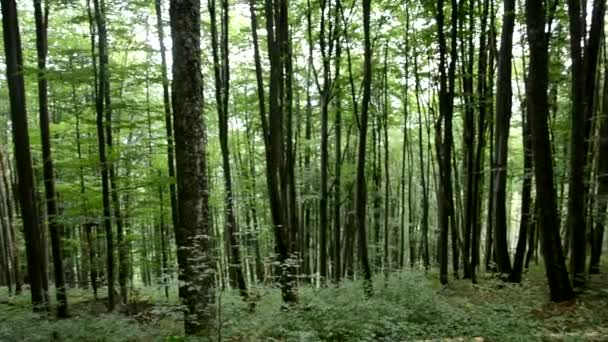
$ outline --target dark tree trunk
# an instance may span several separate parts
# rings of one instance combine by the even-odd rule
[[[529,73],[527,85],[527,111],[531,126],[533,155],[536,185],[537,202],[539,203],[539,215],[541,234],[542,250],[545,261],[545,265],[552,301],[559,302],[571,299],[574,295],[570,283],[560,240],[555,192],[553,181],[553,174],[552,155],[549,140],[547,123],[548,113],[547,93],[548,83],[548,36],[545,32],[546,18],[545,8],[542,0],[526,0],[526,19],[530,54]]]
[[[1,4],[7,82],[9,90],[13,140],[15,147],[15,157],[18,181],[17,190],[22,216],[26,248],[28,275],[31,293],[31,300],[35,311],[48,310],[48,297],[44,289],[44,281],[46,269],[42,254],[44,241],[41,240],[41,226],[38,212],[31,153],[27,119],[25,86],[23,72],[23,59],[16,2],[12,0],[1,0]]]
[[[597,206],[597,215],[593,232],[591,250],[591,257],[589,267],[589,274],[598,274],[600,271],[600,261],[602,249],[605,225],[607,224],[608,194],[608,63],[604,59],[604,83],[603,96],[602,115],[600,121],[598,149],[599,152],[598,157],[597,170],[596,174],[598,184],[596,204]]]
[[[280,270],[279,282],[281,287],[283,301],[287,303],[293,303],[297,301],[295,278],[294,271],[289,265],[290,243],[289,239],[291,231],[289,209],[290,208],[288,183],[289,179],[286,169],[286,145],[285,141],[284,120],[285,101],[283,96],[286,85],[285,68],[285,60],[288,55],[287,43],[288,19],[287,4],[285,0],[265,0],[265,8],[268,54],[270,61],[269,104],[269,111],[268,122],[264,112],[260,111],[265,140],[266,152],[266,174],[272,218],[274,228],[276,248]],[[262,102],[265,98],[258,88],[259,98]],[[252,26],[254,21],[252,16]]]
[[[570,48],[572,64],[572,74],[571,91],[572,97],[570,151],[570,163],[568,185],[568,214],[567,223],[571,249],[570,270],[574,287],[581,287],[585,285],[586,278],[585,267],[586,262],[587,230],[586,220],[587,208],[587,188],[585,184],[585,177],[589,144],[588,140],[591,129],[592,111],[595,93],[596,71],[599,51],[601,31],[603,30],[603,19],[606,5],[606,1],[600,0],[594,0],[591,27],[588,39],[585,33],[586,17],[581,13],[585,13],[586,2],[582,3],[578,0],[568,0],[568,11],[570,31]],[[587,42],[584,51],[581,46],[583,39]]]
[[[369,104],[371,95],[372,61],[372,56],[370,36],[370,22],[371,0],[363,0],[364,53],[363,80],[363,95],[361,109],[361,114],[359,118],[359,136],[357,154],[356,179],[355,192],[355,205],[356,225],[358,233],[360,259],[364,277],[364,288],[366,296],[371,296],[373,292],[371,273],[368,257],[367,242],[367,236],[365,227],[366,221],[366,204],[367,200],[365,175],[366,145],[369,111]]]
[[[390,229],[389,225],[390,213],[390,189],[389,166],[389,149],[388,126],[388,91],[388,45],[386,45],[384,51],[383,82],[383,97],[382,102],[383,114],[379,122],[382,122],[383,127],[384,153],[384,212],[384,228],[383,269],[386,277],[388,277],[388,272],[390,265],[389,245]]]
[[[334,248],[333,263],[334,281],[338,284],[342,276],[341,261],[341,217],[340,213],[341,203],[341,189],[342,143],[341,137],[342,133],[341,103],[342,95],[340,83],[341,46],[339,37],[336,42],[335,69],[335,75],[334,79],[336,83],[335,90],[335,120],[334,124],[335,128],[335,159],[334,198]],[[340,10],[340,0],[336,1],[336,25],[339,25],[339,21],[338,14]],[[335,29],[339,32],[340,26]]]
[[[515,0],[504,0],[504,9],[500,52],[498,56],[498,73],[496,99],[494,150],[492,165],[494,183],[491,191],[493,199],[492,213],[493,227],[493,236],[497,269],[500,274],[511,274],[511,265],[508,247],[508,242],[506,202],[508,142],[510,123],[512,98],[511,75],[512,43],[515,15]]]
[[[439,169],[438,204],[438,213],[439,237],[438,246],[440,270],[440,281],[444,286],[448,281],[448,237],[450,221],[454,219],[451,215],[452,194],[451,189],[451,157],[453,140],[452,123],[455,71],[457,52],[456,48],[457,40],[458,6],[456,0],[451,0],[451,21],[450,62],[446,71],[446,62],[448,50],[444,29],[444,0],[438,0],[436,17],[439,42],[439,68],[440,74],[439,107],[440,115],[435,124],[437,156]]]
[[[476,284],[476,269],[479,264],[480,259],[479,250],[479,244],[481,232],[481,213],[480,209],[483,201],[483,195],[481,191],[483,176],[483,166],[485,146],[486,124],[486,114],[488,106],[487,102],[488,58],[488,45],[486,40],[487,34],[487,22],[489,7],[489,0],[484,0],[483,5],[480,27],[481,30],[479,48],[477,91],[479,102],[479,116],[477,128],[477,143],[475,155],[473,175],[471,195],[471,218],[469,222],[471,226],[470,266],[469,266],[471,281]]]
[[[423,130],[422,113],[420,95],[421,91],[420,82],[420,78],[418,72],[418,64],[416,46],[415,44],[413,47],[414,61],[415,89],[418,117],[418,140],[420,176],[422,191],[422,212],[421,225],[422,235],[420,247],[421,247],[422,253],[421,253],[425,270],[428,271],[430,265],[429,254],[428,236],[429,194],[427,186],[427,174],[425,171],[425,167],[423,141]]]
[[[180,283],[179,292],[180,298],[185,307],[185,334],[211,333],[215,309],[214,273],[209,271],[215,268],[212,233],[210,223],[209,192],[206,159],[205,134],[202,113],[203,95],[202,91],[201,54],[200,0],[187,0],[183,1],[171,0],[170,5],[170,21],[173,46],[173,70],[172,99],[175,128],[176,168],[178,196],[179,224],[175,229]]]
[[[463,120],[463,142],[465,189],[464,194],[465,198],[464,211],[464,247],[463,251],[464,279],[471,278],[471,243],[473,232],[473,223],[475,204],[478,195],[474,191],[474,168],[475,152],[474,148],[475,128],[473,93],[473,77],[474,55],[473,37],[474,19],[474,10],[475,0],[469,0],[469,5],[467,14],[469,18],[468,43],[468,59],[463,67],[465,74],[463,81],[463,87],[465,102],[465,114]],[[456,178],[457,182],[460,180]],[[482,30],[486,29],[482,27]]]
[[[114,245],[111,221],[112,217],[110,198],[109,169],[106,152],[106,138],[104,130],[105,124],[104,119],[106,91],[106,80],[107,61],[101,56],[107,56],[106,49],[107,38],[101,5],[103,5],[103,0],[94,0],[94,18],[99,35],[98,52],[100,60],[99,63],[99,71],[97,68],[95,45],[95,40],[92,29],[91,35],[94,73],[94,77],[96,88],[96,119],[99,155],[102,184],[103,219],[106,236],[107,258],[108,308],[112,312],[115,303],[114,278]],[[89,7],[89,19],[93,20],[90,11]]]
[[[38,86],[39,114],[42,148],[43,168],[45,191],[46,206],[51,240],[51,246],[53,257],[54,280],[56,287],[57,309],[59,318],[66,318],[68,315],[68,308],[63,261],[61,234],[62,228],[58,221],[58,216],[54,178],[53,164],[51,152],[49,122],[48,103],[48,88],[46,76],[46,64],[48,49],[47,30],[48,32],[48,5],[45,4],[43,13],[43,6],[41,0],[34,0],[34,4],[36,27],[36,40],[38,63]]]
[[[228,121],[230,78],[230,73],[228,51],[228,5],[227,0],[221,0],[221,33],[219,38],[221,42],[218,45],[218,36],[215,0],[209,0],[209,8],[211,23],[211,37],[213,54],[215,83],[216,105],[218,114],[219,136],[222,159],[222,165],[224,176],[225,208],[225,236],[227,234],[229,271],[230,280],[234,281],[233,285],[239,288],[241,296],[248,297],[247,289],[241,263],[241,253],[238,235],[239,230],[237,225],[236,214],[234,206],[234,192],[232,182],[228,136]]]

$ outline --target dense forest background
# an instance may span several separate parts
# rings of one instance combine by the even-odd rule
[[[513,295],[518,285],[536,279],[541,300],[569,302],[599,288],[593,280],[600,271],[608,204],[608,59],[606,49],[605,1],[480,0],[420,1],[320,0],[316,1],[144,0],[2,0],[3,43],[0,113],[0,281],[10,304],[27,288],[36,315],[50,311],[60,318],[70,317],[70,302],[105,305],[104,310],[131,311],[146,290],[156,299],[182,303],[175,320],[185,322],[185,333],[212,336],[222,321],[223,299],[252,314],[261,309],[267,292],[279,295],[287,312],[312,302],[308,290],[329,298],[348,292],[354,302],[399,295],[398,284],[430,283],[429,287],[452,290],[473,283],[464,292],[488,283]]]

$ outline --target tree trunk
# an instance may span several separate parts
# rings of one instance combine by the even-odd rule
[[[227,0],[221,0],[221,25],[220,44],[218,44],[218,38],[215,0],[209,0],[209,9],[211,21],[211,36],[214,66],[216,105],[218,114],[219,136],[222,159],[222,165],[224,177],[225,207],[225,234],[228,238],[228,246],[229,275],[235,286],[239,288],[241,296],[248,298],[247,289],[241,263],[241,254],[236,216],[234,205],[234,192],[232,183],[228,137],[228,120],[230,79],[228,49],[228,5]]]
[[[598,184],[596,204],[598,213],[595,222],[595,227],[593,230],[593,235],[591,249],[591,257],[589,267],[589,274],[598,274],[600,271],[600,261],[602,250],[604,231],[608,216],[606,212],[608,208],[608,64],[604,59],[604,81],[603,98],[602,113],[600,121],[598,149],[599,152],[598,157],[597,170],[596,174]]]
[[[92,28],[91,36],[93,59],[94,79],[96,86],[96,119],[99,155],[102,184],[103,219],[106,236],[107,256],[108,309],[112,311],[115,303],[114,294],[114,245],[111,221],[112,216],[111,212],[109,176],[109,166],[106,153],[106,138],[104,130],[105,123],[104,122],[105,102],[106,82],[102,81],[106,79],[107,60],[103,61],[101,56],[107,56],[106,51],[106,34],[101,5],[103,5],[103,0],[94,0],[94,18],[99,34],[98,54],[100,59],[99,64],[99,71],[97,69],[94,32]],[[89,19],[92,20],[92,14],[89,6]]]
[[[200,0],[187,0],[183,1],[171,0],[170,5],[170,22],[173,45],[173,110],[175,129],[176,167],[178,196],[179,224],[175,229],[180,282],[179,292],[180,298],[185,307],[185,334],[210,333],[215,309],[214,273],[209,271],[215,268],[212,233],[210,224],[209,189],[206,160],[205,133],[201,109],[203,100],[201,67],[200,28]]]
[[[527,239],[532,216],[532,199],[531,195],[532,185],[532,153],[531,148],[532,138],[530,128],[529,119],[527,118],[526,109],[522,107],[523,142],[524,156],[524,171],[521,198],[521,210],[519,234],[513,266],[510,277],[510,281],[517,283],[521,282],[522,270],[523,270]]]
[[[570,167],[568,183],[568,213],[567,224],[570,237],[570,246],[572,254],[570,260],[570,271],[574,287],[581,287],[585,285],[586,277],[585,271],[587,239],[586,221],[587,207],[587,189],[585,183],[585,177],[589,148],[588,139],[590,135],[593,104],[594,100],[597,62],[599,51],[601,31],[604,29],[603,20],[606,4],[604,0],[594,0],[591,27],[588,38],[585,33],[586,19],[580,12],[585,12],[586,1],[583,5],[579,0],[568,0],[568,12],[570,31],[570,48],[572,64],[572,74],[571,91],[572,97],[570,151]],[[584,51],[580,44],[584,38],[586,44]]]
[[[51,153],[48,105],[48,89],[46,75],[46,64],[48,48],[47,32],[48,30],[48,5],[45,4],[43,13],[43,6],[41,0],[34,0],[35,17],[36,25],[36,40],[38,63],[38,88],[40,127],[41,135],[44,180],[46,205],[53,257],[54,278],[56,287],[56,296],[58,305],[57,309],[59,318],[66,318],[68,315],[68,307],[63,263],[61,233],[62,228],[58,221],[58,213],[57,209],[53,165]]]
[[[539,215],[541,234],[542,250],[545,261],[545,265],[552,301],[559,302],[571,299],[574,295],[570,283],[560,240],[555,192],[553,181],[553,174],[552,155],[549,140],[547,123],[548,111],[547,95],[548,79],[548,43],[549,37],[545,32],[546,18],[545,9],[541,0],[526,0],[526,19],[530,54],[529,73],[527,85],[527,104],[531,127],[533,155],[536,184],[537,201],[540,209]]]
[[[438,245],[440,270],[440,281],[444,286],[448,281],[447,275],[448,269],[448,236],[450,221],[454,219],[451,215],[452,194],[451,189],[451,150],[453,141],[452,134],[452,121],[454,90],[455,69],[457,54],[456,48],[458,13],[457,0],[451,0],[451,33],[450,60],[449,66],[446,71],[447,46],[444,29],[444,0],[438,0],[436,18],[438,31],[440,60],[439,64],[440,74],[439,107],[440,115],[435,124],[436,134],[436,144],[439,169],[438,206],[438,223],[440,232]]]
[[[494,248],[496,257],[496,264],[498,272],[507,275],[511,273],[511,265],[508,247],[506,200],[507,163],[508,153],[508,140],[510,124],[512,97],[511,76],[512,43],[515,15],[515,0],[504,0],[504,9],[500,52],[498,58],[498,75],[497,84],[494,140],[494,151],[492,163],[493,177],[494,181],[492,191],[493,202],[492,211]]]
[[[17,174],[19,181],[17,189],[22,216],[26,248],[28,275],[31,293],[32,304],[35,311],[48,310],[48,297],[45,293],[43,284],[46,270],[46,265],[41,254],[43,250],[43,242],[41,238],[41,228],[37,206],[37,202],[32,163],[27,119],[25,86],[23,72],[23,59],[16,2],[12,0],[1,0],[1,4],[7,84],[8,82],[13,140],[15,147],[15,158],[17,169]]]
[[[335,120],[334,124],[335,128],[335,157],[334,199],[334,248],[333,263],[334,281],[338,284],[342,276],[341,261],[341,218],[340,214],[341,202],[341,172],[342,160],[341,133],[342,129],[341,106],[342,93],[340,83],[341,46],[339,37],[336,42],[335,67],[335,74],[334,78],[335,84]],[[340,0],[336,1],[336,25],[339,25],[338,14],[340,10]],[[340,28],[339,26],[335,29],[339,32]]]
[[[164,39],[164,24],[162,18],[162,0],[155,0],[155,6],[161,58],[161,74],[163,90],[163,105],[165,118],[165,122],[167,145],[167,153],[168,175],[171,180],[169,185],[172,221],[174,227],[178,225],[178,217],[177,199],[175,177],[174,143],[173,126],[170,95],[169,88],[169,82],[167,72],[166,49]]]
[[[359,131],[358,150],[356,172],[355,205],[356,225],[358,232],[360,258],[364,277],[364,289],[366,296],[371,296],[373,292],[371,273],[368,257],[367,242],[367,236],[365,227],[366,221],[366,200],[367,200],[365,175],[366,147],[367,130],[368,126],[369,106],[371,92],[372,70],[372,56],[370,36],[370,22],[371,0],[363,0],[364,53],[363,86],[363,95],[361,109],[361,114],[359,118]]]

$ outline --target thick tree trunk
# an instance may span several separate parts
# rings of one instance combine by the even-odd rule
[[[23,72],[23,59],[16,2],[12,0],[1,0],[1,4],[7,82],[9,90],[10,106],[13,140],[15,147],[15,158],[19,182],[17,188],[17,192],[21,209],[26,248],[28,275],[31,293],[31,300],[35,311],[48,310],[48,297],[44,289],[44,281],[46,269],[42,254],[44,241],[41,240],[41,226],[38,212],[31,153],[27,119],[25,86]]]
[[[171,0],[170,5],[170,21],[173,46],[173,111],[175,127],[176,169],[177,179],[179,224],[175,229],[180,282],[179,292],[180,298],[185,307],[185,334],[209,333],[212,329],[215,297],[214,284],[214,273],[210,271],[215,268],[212,232],[210,224],[209,193],[206,159],[205,134],[202,113],[202,83],[200,38],[201,40],[200,0]]]
[[[553,174],[552,155],[549,140],[547,123],[548,113],[547,93],[548,81],[548,42],[549,38],[545,31],[546,18],[545,9],[541,0],[526,0],[526,19],[530,49],[529,75],[527,85],[527,104],[531,127],[533,155],[536,184],[537,201],[540,209],[539,215],[541,234],[542,250],[545,261],[546,273],[550,289],[552,301],[559,302],[571,299],[574,295],[570,283],[560,240],[555,192],[553,181]]]

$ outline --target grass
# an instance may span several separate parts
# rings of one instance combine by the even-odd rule
[[[477,286],[463,280],[452,280],[447,287],[439,286],[436,274],[406,271],[394,274],[387,281],[380,275],[374,282],[374,297],[363,299],[361,282],[346,281],[338,287],[332,285],[322,288],[302,287],[299,292],[300,304],[286,309],[282,307],[278,290],[270,287],[256,287],[251,290],[258,299],[254,312],[234,293],[223,293],[219,299],[217,330],[211,338],[187,339],[183,336],[181,317],[174,292],[168,302],[160,289],[143,289],[133,292],[134,303],[111,314],[106,313],[102,303],[93,301],[88,291],[70,290],[71,318],[66,320],[47,319],[30,312],[27,294],[9,298],[5,289],[0,289],[0,341],[196,341],[200,340],[247,341],[414,341],[418,340],[487,341],[608,341],[608,268],[601,274],[590,278],[588,289],[571,302],[559,304],[550,303],[542,269],[536,266],[525,276],[522,285],[507,284],[489,277],[483,278]]]

